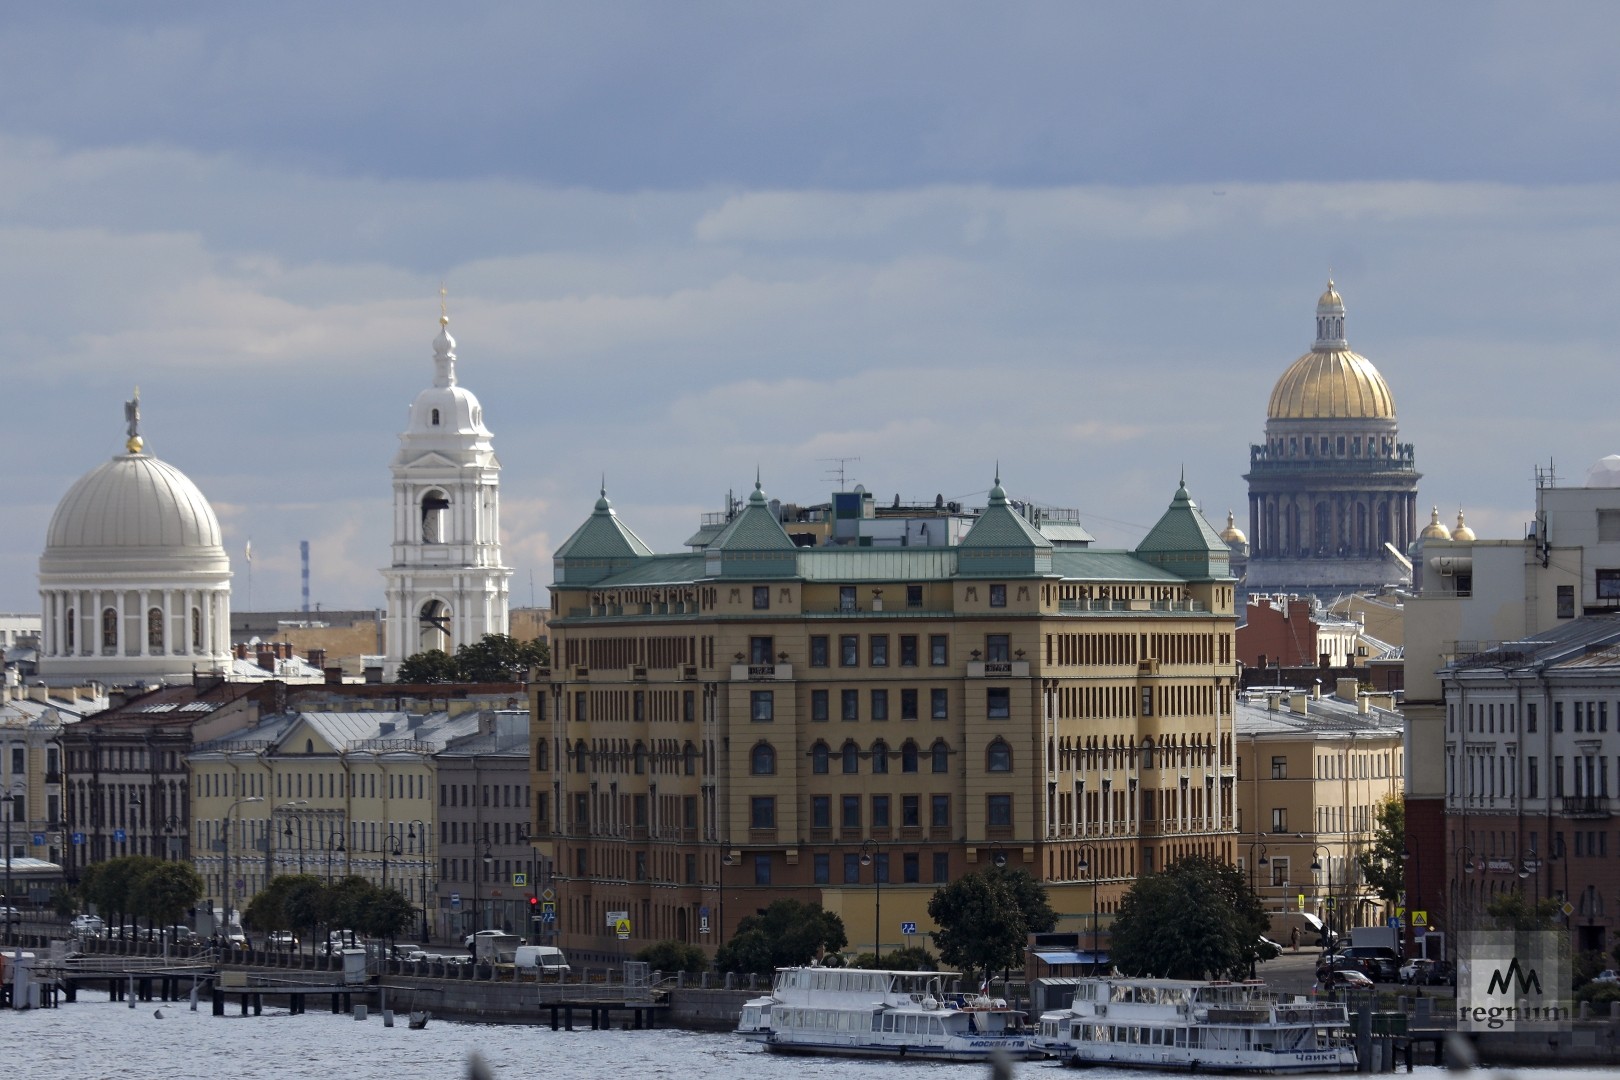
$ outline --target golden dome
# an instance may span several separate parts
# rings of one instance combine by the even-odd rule
[[[1226,528],[1220,533],[1221,539],[1229,544],[1247,544],[1247,538],[1243,531],[1236,526],[1233,512],[1229,510]]]
[[[1440,521],[1437,505],[1431,510],[1431,522],[1421,531],[1420,540],[1452,540],[1452,534]]]
[[[1392,394],[1386,382],[1371,362],[1348,349],[1313,350],[1293,363],[1275,385],[1268,407],[1269,419],[1395,419],[1395,409]]]
[[[1456,525],[1451,532],[1451,539],[1455,541],[1474,541],[1476,537],[1474,532],[1465,522],[1463,511],[1459,508]]]
[[[1326,290],[1320,297],[1318,303],[1318,310],[1343,307],[1342,297],[1337,292],[1334,284],[1330,279]]]

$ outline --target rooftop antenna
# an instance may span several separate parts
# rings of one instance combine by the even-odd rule
[[[835,463],[825,472],[829,479],[836,477],[839,492],[847,490],[846,485],[847,463],[857,462],[862,459],[858,456],[820,458],[821,461]]]
[[[309,540],[300,540],[301,574],[302,600],[302,612],[307,615],[310,611],[310,563]]]

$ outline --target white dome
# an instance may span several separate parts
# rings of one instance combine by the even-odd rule
[[[40,570],[50,572],[56,559],[70,559],[76,564],[93,555],[116,559],[184,556],[224,562],[221,527],[215,514],[200,490],[178,469],[148,454],[132,453],[113,458],[79,479],[61,500],[51,520]]]
[[[1588,470],[1585,487],[1593,488],[1613,488],[1620,487],[1620,454],[1606,456],[1601,459]]]

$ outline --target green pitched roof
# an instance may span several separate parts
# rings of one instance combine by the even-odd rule
[[[590,582],[631,564],[638,559],[651,556],[655,553],[630,529],[619,520],[606,496],[604,487],[591,515],[554,554],[555,577],[558,583],[578,584]]]
[[[958,575],[965,577],[1048,574],[1052,571],[1053,543],[1010,505],[998,475],[991,491],[988,505],[958,546]]]
[[[758,480],[756,486],[743,508],[708,545],[708,550],[754,551],[795,550],[796,546],[771,510]]]
[[[1188,579],[1230,578],[1230,550],[1218,532],[1204,518],[1188,492],[1183,479],[1169,507],[1135,550],[1135,555],[1142,560],[1164,567]]]

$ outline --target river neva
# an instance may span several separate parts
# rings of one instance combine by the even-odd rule
[[[260,1017],[212,1016],[205,1000],[195,1013],[184,1003],[112,1003],[102,994],[84,992],[77,1003],[53,1009],[0,1013],[0,1036],[7,1048],[0,1062],[0,1076],[44,1080],[71,1077],[143,1080],[208,1077],[218,1080],[403,1080],[465,1076],[471,1055],[481,1055],[495,1078],[569,1077],[693,1080],[807,1080],[854,1080],[901,1075],[911,1080],[934,1076],[966,1080],[988,1075],[988,1069],[973,1065],[776,1056],[731,1035],[677,1030],[552,1032],[548,1027],[458,1023],[435,1019],[423,1031],[409,1031],[402,1012],[391,1029],[374,1013],[364,1021],[315,1011],[296,1016],[270,1008]],[[1078,1073],[1047,1062],[1019,1062],[1014,1071],[1019,1080],[1084,1076],[1091,1080],[1122,1080],[1147,1074],[1100,1068]],[[1420,1067],[1415,1075],[1438,1080],[1442,1070]],[[1562,1079],[1586,1074],[1564,1071]]]

